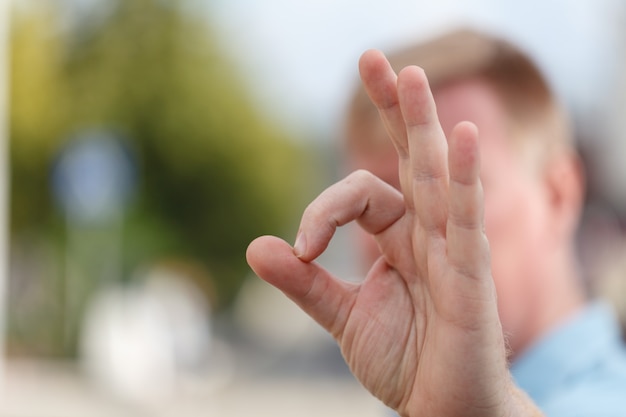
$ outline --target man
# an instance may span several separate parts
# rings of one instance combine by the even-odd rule
[[[359,62],[364,90],[377,109],[383,124],[375,121],[361,91],[356,94],[347,120],[351,163],[361,169],[324,191],[304,212],[294,248],[276,237],[261,237],[250,245],[246,257],[257,274],[283,291],[336,338],[354,375],[375,395],[403,416],[531,416],[544,414],[550,416],[618,416],[626,409],[626,361],[615,322],[609,310],[587,303],[577,271],[573,240],[583,201],[583,177],[564,114],[533,64],[510,44],[473,32],[459,31],[407,50],[391,58],[399,74],[379,51],[367,51]],[[362,284],[339,281],[313,261],[323,252],[337,227],[355,220],[369,236],[364,246],[372,265]],[[390,153],[382,138],[392,141],[396,153]]]

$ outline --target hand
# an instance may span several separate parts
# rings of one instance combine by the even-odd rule
[[[424,72],[416,67],[407,67],[396,76],[386,59],[379,51],[367,51],[360,60],[361,78],[371,99],[377,107],[399,155],[400,193],[366,171],[358,171],[324,191],[304,212],[294,248],[278,238],[266,236],[252,242],[247,253],[248,263],[260,277],[280,289],[335,337],[353,373],[369,391],[402,415],[438,416],[509,416],[524,406],[531,412],[537,412],[513,385],[507,368],[505,345],[497,310],[495,288],[491,277],[489,247],[483,224],[483,199],[479,173],[478,133],[474,125],[466,122],[458,124],[447,141],[438,120],[434,103]],[[355,220],[377,240],[382,254],[361,284],[348,283],[334,277],[313,261],[325,250],[337,227]]]

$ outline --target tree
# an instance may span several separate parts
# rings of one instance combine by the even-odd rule
[[[114,13],[97,24],[76,26],[65,32],[60,29],[57,15],[41,9],[30,9],[15,19],[13,38],[11,141],[12,173],[12,232],[14,239],[27,235],[44,236],[60,248],[63,244],[62,217],[52,201],[49,184],[50,168],[59,151],[79,131],[92,128],[111,129],[121,133],[136,156],[140,174],[139,187],[126,220],[125,264],[126,278],[137,267],[163,257],[180,257],[200,262],[209,272],[219,308],[228,306],[248,271],[243,254],[247,244],[254,236],[271,231],[290,230],[294,223],[293,211],[303,202],[298,180],[304,176],[303,149],[278,127],[265,120],[253,106],[233,67],[212,40],[214,36],[204,22],[168,3],[156,0],[127,0],[118,2]]]

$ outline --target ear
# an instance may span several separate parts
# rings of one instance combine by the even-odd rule
[[[547,163],[545,169],[545,179],[554,229],[554,232],[569,240],[577,229],[582,211],[585,195],[585,177],[584,166],[581,159],[575,151],[557,152]]]

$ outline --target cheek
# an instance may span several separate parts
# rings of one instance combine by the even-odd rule
[[[543,218],[539,196],[523,184],[513,184],[509,181],[507,191],[489,193],[487,189],[485,193],[485,214],[486,232],[490,243],[492,263],[492,271],[498,293],[499,307],[501,318],[506,329],[511,330],[517,328],[516,323],[525,316],[524,309],[529,305],[527,297],[532,297],[533,277],[537,276],[536,270],[539,266],[538,252],[543,251],[542,242]]]
[[[513,189],[503,198],[487,198],[485,202],[485,214],[486,232],[490,242],[492,253],[493,267],[499,269],[493,273],[513,274],[531,265],[527,265],[532,258],[535,251],[540,249],[538,245],[541,241],[541,232],[543,225],[543,218],[538,200],[532,200],[538,197],[521,189]]]
[[[485,228],[493,251],[497,251],[498,255],[495,260],[500,256],[506,259],[526,258],[530,250],[536,248],[537,241],[541,241],[546,219],[544,202],[545,198],[537,184],[524,177],[516,176],[506,178],[502,177],[499,181],[485,188]]]

